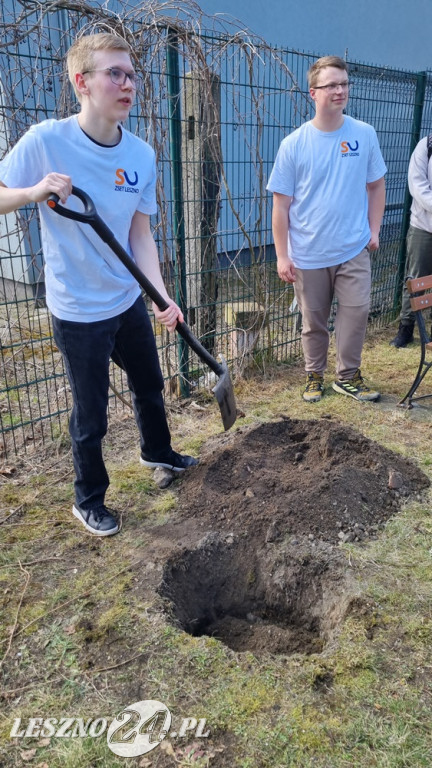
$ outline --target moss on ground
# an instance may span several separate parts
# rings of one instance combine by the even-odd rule
[[[113,541],[96,539],[86,534],[71,517],[72,488],[68,455],[55,466],[23,464],[0,488],[0,506],[5,510],[0,555],[2,712],[0,721],[1,763],[7,768],[25,764],[60,768],[119,767],[126,763],[107,748],[106,738],[9,738],[15,718],[48,717],[112,718],[134,700],[157,699],[169,706],[177,725],[185,717],[206,718],[211,738],[167,741],[145,757],[128,759],[128,766],[242,768],[429,768],[432,762],[431,706],[432,702],[432,566],[430,497],[410,501],[375,540],[359,547],[349,543],[342,546],[357,583],[359,602],[321,654],[271,657],[235,652],[210,637],[192,637],[168,623],[154,588],[161,578],[165,543],[155,550],[154,530],[165,522],[175,523],[176,498],[182,481],[163,492],[156,488],[150,472],[138,466],[138,452],[125,437],[120,453],[113,435],[108,439],[107,460],[111,475],[110,505],[124,510],[122,533]],[[263,378],[238,383],[237,402],[246,416],[237,422],[235,429],[287,414],[293,418],[318,418],[328,414],[416,462],[432,479],[431,406],[407,413],[395,407],[412,379],[419,351],[415,346],[400,354],[388,345],[394,328],[368,339],[362,368],[370,383],[386,392],[381,404],[364,406],[327,391],[323,401],[312,408],[301,400],[302,366],[269,368]],[[196,454],[205,440],[220,433],[219,416],[213,402],[203,402],[203,410],[185,409],[171,413],[171,421],[176,447]]]

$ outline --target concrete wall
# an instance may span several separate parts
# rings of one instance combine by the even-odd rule
[[[344,57],[347,50],[347,58],[382,66],[416,71],[432,69],[432,0],[359,0],[355,3],[348,0],[248,0],[197,0],[204,13],[212,14],[231,15],[226,19],[234,17],[270,44],[323,55],[332,54]]]

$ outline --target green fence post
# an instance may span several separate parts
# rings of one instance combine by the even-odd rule
[[[166,56],[168,103],[168,113],[171,179],[172,189],[172,216],[174,237],[175,255],[176,299],[187,322],[187,305],[185,241],[184,219],[182,185],[181,148],[181,120],[178,36],[174,29],[168,28]],[[185,341],[179,336],[178,345],[180,376],[180,392],[183,397],[189,397],[189,349]]]
[[[397,309],[400,303],[402,294],[405,271],[406,253],[406,238],[409,226],[410,218],[410,209],[412,200],[407,183],[405,194],[401,234],[401,240],[399,253],[398,272],[394,302],[394,309]],[[410,157],[420,139],[421,126],[427,78],[427,72],[418,72],[417,77],[413,117],[411,137]]]

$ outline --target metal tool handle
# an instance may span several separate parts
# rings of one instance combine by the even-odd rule
[[[135,262],[116,239],[113,233],[97,213],[95,206],[89,195],[78,187],[72,186],[72,194],[80,199],[84,207],[84,211],[77,211],[69,209],[60,204],[58,194],[52,193],[47,200],[48,206],[62,216],[83,223],[89,223],[103,241],[110,247],[160,310],[165,311],[169,306],[165,299],[139,268]],[[177,321],[175,329],[202,360],[219,376],[223,375],[225,371],[222,365],[218,363],[194,335],[186,323]]]

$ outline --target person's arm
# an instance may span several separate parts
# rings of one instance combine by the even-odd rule
[[[63,174],[55,173],[50,173],[34,186],[23,188],[14,188],[8,187],[0,180],[0,214],[6,214],[26,205],[32,203],[39,203],[47,199],[51,193],[55,193],[59,196],[62,203],[64,204],[71,193],[71,189],[72,185],[70,177]]]
[[[281,280],[292,283],[295,282],[295,268],[293,263],[288,254],[289,211],[293,198],[284,194],[273,192],[272,228],[277,260],[277,268],[278,274]]]
[[[136,211],[132,219],[129,238],[132,251],[137,265],[162,296],[163,296],[169,305],[168,309],[162,312],[158,308],[153,302],[153,309],[157,320],[168,328],[169,331],[174,330],[178,320],[183,323],[184,318],[180,309],[174,301],[168,295],[161,273],[158,254],[155,242],[150,227],[150,216]]]
[[[375,181],[367,184],[368,204],[368,212],[369,224],[371,232],[371,237],[368,245],[369,251],[374,251],[378,249],[379,245],[379,234],[385,208],[385,181],[383,177]]]
[[[408,184],[410,193],[415,201],[426,211],[432,212],[432,191],[428,176],[428,165],[429,163],[427,149],[427,144],[425,140],[420,140],[411,156],[408,171]]]

